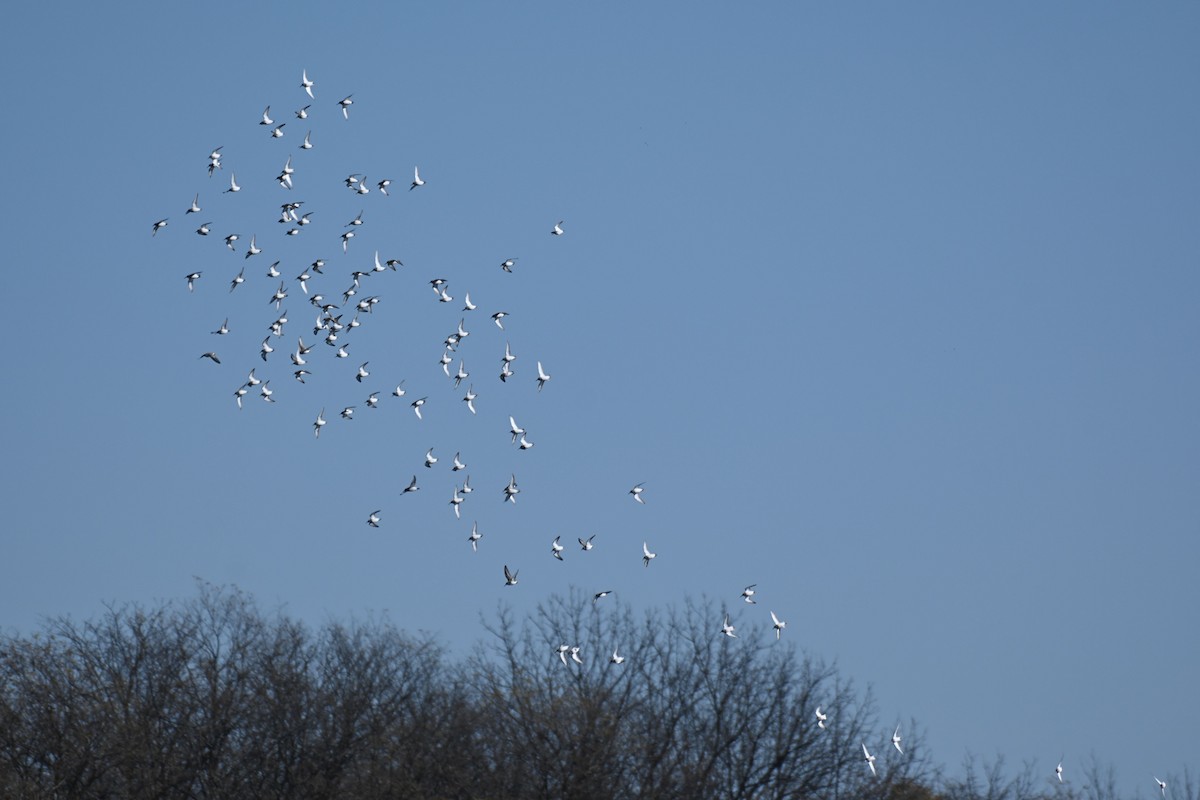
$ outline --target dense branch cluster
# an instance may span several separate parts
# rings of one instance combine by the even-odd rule
[[[880,748],[879,778],[872,778],[858,755],[860,742],[881,740],[891,729],[879,724],[869,692],[860,694],[831,667],[763,636],[731,641],[712,629],[722,610],[695,603],[638,620],[626,606],[593,604],[582,596],[552,598],[520,624],[504,609],[485,626],[489,636],[470,656],[455,660],[433,640],[404,633],[385,621],[328,623],[315,631],[283,614],[267,615],[241,591],[202,586],[197,598],[151,608],[120,606],[89,622],[54,619],[35,635],[0,637],[0,797],[30,798],[853,798],[1021,800],[1041,796],[1031,783],[1005,782],[999,773],[941,785],[910,723],[903,757]],[[578,661],[559,656],[563,643],[578,648]],[[829,716],[824,730],[814,723],[818,704]],[[609,656],[617,646],[625,655],[618,665]]]

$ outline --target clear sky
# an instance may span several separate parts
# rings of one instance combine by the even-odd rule
[[[9,334],[2,406],[0,626],[30,632],[45,615],[94,616],[104,603],[190,597],[194,578],[237,585],[312,622],[378,612],[466,649],[501,600],[525,611],[552,592],[608,590],[642,610],[704,597],[729,603],[740,626],[769,625],[769,609],[789,622],[785,636],[876,691],[883,720],[917,718],[936,759],[954,769],[967,751],[1068,771],[1090,753],[1113,762],[1127,794],[1152,795],[1151,774],[1195,768],[1199,693],[1200,411],[1200,225],[1200,7],[1193,3],[687,3],[235,4],[25,4],[9,14],[0,55],[8,91],[1,193]],[[381,298],[340,362],[312,331],[316,313],[293,278],[316,257],[328,263],[310,287],[338,304],[354,269],[370,269],[375,251],[406,266],[364,279],[361,295]],[[473,418],[437,361],[461,317],[471,333],[459,350],[479,398]],[[289,320],[267,364],[258,355],[282,278]],[[270,406],[252,390],[240,412],[232,395],[252,366],[276,391]],[[299,237],[284,237],[278,205],[293,199],[314,215]],[[392,181],[391,196],[356,196],[341,183],[349,172]],[[449,505],[459,450],[474,488],[456,521]],[[312,345],[309,384],[295,383],[287,358],[299,335]],[[521,453],[509,443],[510,413],[537,446]],[[273,180],[289,154],[297,173],[290,193]],[[361,209],[364,223],[343,255],[339,235]],[[517,358],[510,383],[497,379],[506,341]],[[523,490],[514,506],[501,501],[511,472]],[[443,277],[455,302],[439,303],[428,284]],[[223,145],[223,170],[208,178],[207,154]],[[538,359],[553,378],[539,395],[533,383]],[[740,590],[756,582],[759,606],[739,604]],[[503,587],[503,564],[521,569],[518,587]],[[473,520],[485,534],[475,555],[466,541]],[[268,103],[283,139],[258,123]],[[568,544],[563,564],[549,556],[555,535]],[[311,424],[323,406],[329,423],[316,441]],[[315,81],[313,101],[299,88],[302,69]],[[595,550],[583,554],[574,539],[595,534]],[[230,294],[228,282],[245,265],[247,282]],[[428,395],[424,421],[407,404]],[[642,568],[643,539],[659,557]],[[427,185],[407,190],[416,164]],[[222,195],[234,171],[244,190]],[[644,480],[644,507],[627,493]],[[348,121],[336,101],[354,93]],[[480,308],[460,314],[464,290]],[[414,473],[422,491],[399,496]],[[243,257],[252,234],[264,253]],[[488,316],[508,310],[503,333]],[[184,214],[197,191],[202,213]]]

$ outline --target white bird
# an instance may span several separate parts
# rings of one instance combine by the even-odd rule
[[[583,551],[589,551],[594,548],[593,539],[595,538],[595,534],[585,540],[583,537],[577,537],[579,543]]]
[[[306,69],[302,70],[302,71],[302,80],[301,87],[304,89],[311,99],[315,99],[312,90],[316,83],[307,78]]]
[[[552,543],[552,555],[561,562],[563,558],[561,554],[564,548],[560,543],[560,537],[557,535]]]
[[[726,614],[722,625],[721,633],[730,638],[737,638],[736,633],[736,627],[730,623],[728,614]]]
[[[246,253],[244,258],[248,258],[252,256],[260,254],[262,252],[261,248],[257,248],[256,243],[256,235],[252,235],[252,240]]]
[[[567,644],[561,644],[555,649],[563,665],[567,666],[567,654],[570,648]]]
[[[526,432],[524,428],[519,427],[515,421],[514,417],[510,415],[510,424],[512,439],[511,443],[516,443],[519,437],[523,436]]]
[[[643,558],[644,566],[648,567],[650,561],[656,557],[656,554],[649,551],[646,541],[643,544]]]
[[[1060,783],[1063,783],[1063,767],[1061,759],[1055,769],[1055,773],[1057,778]]]
[[[506,342],[506,347],[505,354],[502,359],[505,364],[508,364],[515,360],[516,360],[516,356],[511,353],[510,343]]]
[[[460,506],[464,499],[459,493],[457,486],[453,492],[452,497],[449,503],[453,507],[456,518],[461,518],[460,513]]]
[[[327,424],[327,422],[323,416],[324,409],[322,409],[317,418],[313,424],[314,428],[314,437],[319,438],[320,431],[323,426]]]
[[[346,406],[340,413],[340,415],[343,419],[352,420],[355,406]]]
[[[246,386],[258,386],[262,381],[255,376],[255,369],[251,369],[247,377]]]
[[[744,588],[741,596],[747,604],[756,604],[756,602],[753,598],[755,591],[756,584],[752,584]]]
[[[375,511],[371,512],[367,520],[368,525],[374,528],[378,528],[380,520],[380,509]]]
[[[504,565],[505,585],[510,586],[517,585],[518,582],[517,577],[519,573],[519,570],[515,571],[511,571],[507,565]]]
[[[452,363],[452,359],[449,354],[449,349],[445,350],[440,360],[443,370],[447,377],[450,377],[448,369],[450,363]]]
[[[352,95],[348,95],[337,103],[341,108],[344,118],[348,120],[348,107],[353,104]]]
[[[403,397],[406,393],[403,387],[404,381],[401,381],[392,392],[393,396],[398,397]]]
[[[537,380],[537,390],[540,392],[544,386],[551,378],[551,376],[545,373],[543,369],[540,361],[537,361],[537,368],[538,375]]]
[[[419,175],[419,171],[418,167],[414,167],[414,178],[412,183],[410,187],[410,191],[425,184],[425,181],[421,179]]]
[[[465,303],[463,311],[471,311],[476,310],[477,306],[471,302],[469,291],[465,295]]]
[[[306,134],[302,143],[299,147],[299,149],[312,149],[313,146],[311,142],[311,131],[308,131]]]
[[[421,412],[421,408],[425,403],[427,398],[423,397],[412,402],[410,405],[413,409],[418,419],[423,419]]]
[[[190,292],[194,291],[194,282],[200,278],[202,274],[201,270],[186,275],[187,287]]]
[[[304,376],[313,374],[309,371],[304,369],[296,370],[293,374],[295,379],[301,383],[305,383]]]
[[[269,389],[269,386],[270,380],[264,382],[260,388],[260,394],[264,401],[270,403],[276,402],[272,397],[274,391]]]
[[[430,448],[427,453],[425,457],[425,468],[431,468],[438,460],[433,454],[433,448]]]
[[[231,173],[230,188],[226,189],[223,193],[235,193],[240,191],[241,187],[237,184],[236,179],[236,173]]]
[[[229,333],[228,322],[228,318],[226,318],[218,329],[211,332],[211,334],[220,335],[224,335]]]
[[[629,492],[638,503],[645,504],[645,501],[641,497],[643,490],[643,483],[639,483],[632,488]]]
[[[274,121],[270,118],[269,114],[270,110],[269,104],[264,111],[261,118],[260,125],[273,125]]]
[[[220,360],[217,354],[213,352],[205,352],[198,358],[208,358],[216,364],[221,364]]]
[[[552,235],[563,235],[563,227],[562,229],[563,221],[559,220],[554,226],[551,232]]]
[[[302,120],[307,119],[308,115],[308,110],[312,105],[307,105],[299,109],[294,113],[297,118]]]
[[[604,590],[594,594],[593,599],[593,605],[595,606],[598,601],[606,597],[611,594],[613,590]]]
[[[271,135],[274,138],[282,138],[284,135],[283,128],[287,123],[282,123],[272,130]]]
[[[625,661],[625,657],[618,655],[618,649],[614,648],[613,654],[610,658],[610,662],[614,664],[620,665]]]
[[[891,738],[891,742],[900,754],[904,754],[901,745],[902,738],[899,733],[899,727],[897,726]],[[1061,764],[1060,762],[1059,767],[1056,771],[1058,774],[1061,782]]]
[[[153,224],[152,231],[152,236],[155,236],[158,230],[168,225],[168,218],[164,218],[157,221]]]
[[[503,318],[509,315],[508,312],[501,311],[493,314],[492,317],[499,329],[504,330],[502,322]]]
[[[192,203],[185,213],[185,214],[196,213],[200,212],[202,210],[198,203],[198,194],[197,192]]]
[[[367,399],[366,404],[367,402],[368,407],[373,409],[378,406],[378,392],[372,392]]]
[[[349,240],[355,236],[355,232],[352,230],[344,232],[341,236],[341,239],[344,253],[348,252],[348,244]]]
[[[467,378],[470,374],[465,370],[464,363],[461,359],[457,374],[454,376],[455,380],[454,387],[458,388],[462,380]]]
[[[521,435],[519,442],[519,449],[523,451],[530,449],[534,446],[534,443],[528,441],[524,435]]]
[[[225,237],[225,243],[228,248],[232,251],[234,250],[234,243],[240,238],[240,234],[233,233]]]
[[[473,385],[470,385],[467,393],[462,400],[466,402],[468,407],[472,414],[476,414],[476,410],[474,406],[473,401],[477,398],[477,394],[473,392]]]
[[[825,729],[825,723],[828,718],[827,714],[822,713],[821,708],[817,707],[815,714],[817,721],[818,728]]]
[[[482,534],[479,533],[477,526],[477,522],[473,522],[473,525],[471,533],[468,539],[471,545],[473,552],[477,552],[477,543],[482,538]]]
[[[267,273],[267,277],[271,278],[275,278],[280,277],[281,273],[278,269],[279,261],[274,261],[268,268]]]
[[[461,488],[461,492],[464,494],[468,494],[473,492],[473,488],[469,484],[470,476],[468,475],[464,480],[463,486]]]
[[[503,363],[501,372],[499,376],[502,382],[506,382],[508,378],[513,376],[513,373],[508,363]]]
[[[1160,789],[1161,794],[1165,799],[1165,789],[1167,788],[1167,784],[1163,781],[1154,776],[1154,779]]]
[[[579,655],[581,647],[577,646],[572,646],[570,649],[570,656],[572,661],[582,666],[583,662]]]
[[[512,272],[512,268],[515,264],[515,258],[509,258],[501,263],[501,268],[505,271],[511,274]]]
[[[383,179],[377,183],[377,187],[381,193],[386,196],[390,196],[387,191],[387,188],[391,183],[390,179]]]
[[[456,452],[456,453],[453,459],[452,467],[452,471],[459,471],[465,469],[465,465],[460,459],[460,452]]]
[[[869,753],[864,743],[861,744],[865,759],[869,766],[873,776],[877,775],[874,762],[875,762],[876,757]]]
[[[370,375],[369,371],[366,369],[368,362],[363,362],[357,370],[356,379],[357,382],[361,383],[364,378]]]
[[[199,235],[205,236],[209,235],[211,222],[202,223],[196,230],[196,233]]]
[[[417,478],[415,474],[412,477],[410,484],[403,489],[402,494],[407,493],[418,491],[420,487],[417,484]]]
[[[781,633],[786,627],[786,622],[781,620],[771,611],[770,613],[777,639],[777,642],[781,637]]]
[[[235,399],[240,410],[243,407],[242,398],[249,392],[245,386],[240,386],[235,392]]]
[[[510,481],[504,489],[505,499],[514,504],[516,495],[520,492],[515,479],[515,473],[510,477]]]

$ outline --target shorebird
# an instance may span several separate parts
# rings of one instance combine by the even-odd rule
[[[412,183],[410,187],[410,191],[418,187],[425,185],[425,181],[421,179],[419,175],[419,171],[418,167],[414,167],[414,178]]]
[[[198,358],[208,358],[216,364],[220,365],[221,361],[215,352],[205,352]]]
[[[613,654],[610,658],[610,662],[614,664],[620,665],[626,660],[624,656],[618,655],[618,649],[614,648]]]
[[[515,264],[515,258],[509,258],[502,262],[500,266],[505,271],[511,274],[512,272],[512,268]]]
[[[433,454],[433,448],[430,448],[427,452],[425,459],[425,468],[431,468],[438,460]]]
[[[354,406],[347,406],[340,412],[340,416],[344,419],[348,420],[352,420],[354,411],[356,407]]]
[[[236,173],[231,173],[230,187],[222,193],[235,193],[240,191],[241,189],[240,185],[237,184],[236,179]]]
[[[777,641],[781,638],[781,634],[787,623],[781,620],[771,610],[770,614],[772,619],[773,625],[777,639]]]
[[[519,437],[523,436],[526,432],[524,428],[519,427],[515,421],[514,417],[510,415],[510,424],[512,439],[512,443],[516,443]]]
[[[218,329],[211,332],[211,334],[220,335],[225,335],[229,333],[228,322],[228,318],[226,318]]]
[[[186,274],[187,287],[190,292],[194,291],[194,282],[200,278],[202,274],[201,270],[187,275]]]
[[[315,85],[316,84],[307,77],[306,68],[302,72],[302,81],[301,86],[306,92],[311,99],[315,99],[312,90]]]
[[[478,533],[477,522],[473,522],[472,530],[468,539],[471,545],[473,552],[477,552],[477,543],[482,538],[482,534]]]
[[[737,638],[735,626],[730,623],[728,614],[726,614],[721,629],[721,633],[730,638]]]
[[[559,220],[553,227],[551,234],[557,236],[563,234],[563,221]]]
[[[822,713],[821,708],[817,707],[815,714],[817,721],[818,728],[825,729],[825,723],[828,718],[827,714]]]
[[[374,528],[378,528],[380,520],[380,510],[374,510],[369,516],[367,520],[368,525]]]
[[[537,380],[537,390],[540,392],[544,386],[552,377],[544,372],[540,361],[537,361],[537,368],[538,375]]]
[[[552,554],[558,561],[563,561],[563,558],[561,554],[564,548],[560,543],[560,537],[557,535],[552,543]]]
[[[874,763],[876,759],[875,755],[870,754],[865,745],[865,743],[861,743],[861,744],[865,759],[869,766],[873,776],[877,776],[875,765]]]
[[[611,594],[613,590],[604,590],[594,594],[593,599],[593,603],[594,607],[599,600],[604,598]]]
[[[592,536],[585,539],[581,537],[577,537],[582,550],[586,552],[593,549],[594,545],[592,540],[596,537],[594,533]]]
[[[413,409],[418,419],[423,419],[421,412],[421,408],[425,403],[427,398],[423,397],[411,402],[410,405]]]
[[[187,210],[184,214],[197,213],[202,210],[198,203],[198,193],[196,193],[192,204]]]
[[[891,738],[891,742],[900,754],[904,754],[901,746],[902,739],[899,733],[899,726],[897,726]],[[1056,770],[1061,783],[1061,762]]]
[[[460,452],[456,452],[452,464],[452,471],[459,471],[465,469],[465,465],[460,459]]]
[[[515,504],[515,497],[520,492],[515,479],[515,474],[513,474],[508,485],[504,488],[505,500]]]
[[[745,587],[741,595],[741,596],[747,604],[756,604],[756,602],[753,598],[755,591],[756,583]]]
[[[314,437],[319,438],[321,428],[328,423],[323,416],[324,409],[322,409],[317,418],[313,424],[314,428]]]
[[[343,114],[344,119],[348,120],[348,107],[353,104],[352,95],[348,95],[338,102]]]
[[[1061,758],[1055,769],[1055,773],[1059,783],[1063,783],[1063,768],[1062,761]]]
[[[473,401],[477,398],[477,394],[473,392],[473,385],[470,385],[467,393],[462,400],[466,402],[468,407],[472,414],[476,414],[476,410],[474,406]]]
[[[152,231],[152,236],[155,236],[158,230],[167,226],[169,218],[165,218],[157,221],[153,224]]]
[[[460,513],[460,506],[464,499],[459,493],[457,486],[453,492],[452,497],[449,503],[453,507],[456,518],[461,518]]]
[[[643,483],[639,483],[632,488],[629,492],[637,502],[643,504],[646,502],[641,497],[643,490]]]
[[[515,586],[518,582],[517,577],[519,573],[519,570],[515,571],[511,571],[507,565],[504,565],[505,586]]]
[[[269,114],[270,110],[269,104],[264,111],[262,115],[261,121],[258,123],[261,125],[273,125],[274,121],[270,118]]]
[[[648,567],[650,561],[656,557],[656,554],[649,551],[646,541],[643,544],[643,558],[644,566]]]
[[[1167,788],[1167,784],[1163,781],[1154,776],[1154,780],[1155,780],[1159,788],[1163,798],[1165,798],[1165,789]]]
[[[306,133],[303,142],[299,147],[299,149],[312,149],[313,145],[311,143],[311,130]]]
[[[418,491],[420,487],[417,484],[417,479],[415,473],[412,477],[411,482],[402,490],[402,494]]]

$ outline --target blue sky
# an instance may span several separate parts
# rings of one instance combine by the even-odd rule
[[[954,768],[966,752],[1070,769],[1090,753],[1114,763],[1127,794],[1151,795],[1151,774],[1192,768],[1196,694],[1200,471],[1198,263],[1200,8],[1192,4],[519,4],[363,4],[350,11],[302,3],[16,10],[0,53],[10,88],[3,208],[10,314],[1,468],[5,556],[0,562],[0,626],[27,632],[45,615],[93,616],[104,603],[191,596],[194,576],[239,586],[312,622],[386,610],[396,622],[464,648],[481,635],[478,619],[504,601],[523,611],[553,592],[612,590],[648,611],[702,596],[729,603],[746,629],[774,610],[788,621],[787,637],[876,691],[883,720],[917,718],[936,759]],[[377,250],[407,266],[363,282],[381,300],[341,363],[310,333],[316,315],[292,278],[316,256],[328,262],[318,290],[335,301]],[[438,367],[442,341],[464,316],[471,335],[460,350],[480,398],[473,418]],[[266,266],[278,258],[289,287],[289,322],[268,365],[257,354],[274,312]],[[231,396],[251,366],[273,381],[276,405],[250,395],[239,413]],[[449,460],[461,450],[476,491],[453,519]],[[297,385],[285,358],[297,335],[317,344],[309,385]],[[303,199],[315,222],[292,240],[275,221],[282,202]],[[340,182],[350,171],[393,180],[391,197],[352,195]],[[536,448],[520,454],[509,445],[508,414],[528,429]],[[298,174],[291,193],[271,180],[290,153]],[[337,237],[361,209],[365,222],[344,256]],[[506,340],[518,356],[509,385],[496,378]],[[257,123],[268,103],[286,135],[273,141]],[[515,471],[523,491],[516,506],[501,503],[501,489]],[[438,304],[427,281],[446,277],[455,303]],[[209,180],[205,157],[223,144],[224,170]],[[736,604],[747,583],[758,583],[759,607]],[[540,395],[533,384],[537,359],[554,377]],[[475,556],[465,540],[475,519],[486,534]],[[503,588],[502,564],[522,570],[518,588]],[[330,420],[318,442],[310,428],[321,406]],[[430,396],[423,422],[406,405],[418,395]],[[560,565],[548,552],[556,535],[570,545]],[[317,82],[310,102],[299,87],[302,68]],[[597,549],[584,555],[571,543],[594,533]],[[244,265],[248,282],[231,295],[227,282]],[[344,121],[335,101],[352,92],[355,103]],[[373,376],[361,387],[352,376],[365,359]],[[387,394],[401,378],[411,394],[402,402]],[[244,236],[233,254],[220,241],[235,230]],[[428,185],[407,192],[414,164]],[[242,257],[251,233],[265,253]],[[643,539],[660,557],[642,568]],[[463,290],[481,307],[460,315]],[[626,493],[644,480],[645,507]],[[509,310],[503,334],[487,317]],[[230,171],[246,188],[225,196]],[[399,497],[413,473],[423,490]],[[191,295],[182,276],[204,271]],[[197,191],[203,213],[183,214]],[[310,127],[315,149],[296,149]],[[230,336],[209,335],[228,316]]]

